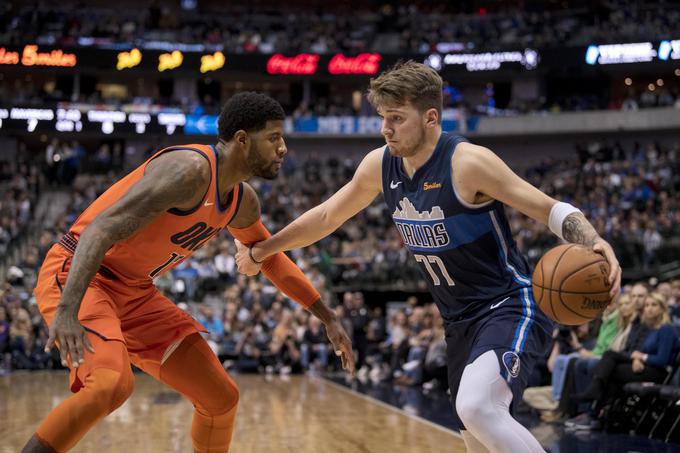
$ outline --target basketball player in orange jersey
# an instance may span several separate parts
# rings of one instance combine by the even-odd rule
[[[35,293],[39,308],[51,331],[46,349],[58,344],[63,365],[70,367],[70,389],[76,393],[64,401],[45,418],[22,451],[27,452],[65,452],[72,448],[93,425],[121,405],[134,390],[131,363],[188,398],[195,407],[191,432],[194,452],[228,452],[239,398],[238,389],[200,334],[204,329],[157,290],[151,280],[181,262],[226,227],[238,240],[249,244],[270,236],[260,220],[260,205],[254,190],[244,181],[252,176],[275,178],[287,151],[283,136],[284,111],[276,101],[262,94],[242,93],[230,98],[219,116],[219,142],[216,146],[184,145],[163,149],[107,190],[84,211],[61,241],[51,248],[40,271]],[[266,276],[279,288],[325,323],[329,338],[345,369],[355,372],[350,340],[343,328],[305,276],[284,254],[276,254],[262,264]]]
[[[521,397],[536,360],[546,354],[551,341],[552,323],[533,301],[529,266],[515,244],[504,211],[504,203],[548,226],[558,236],[569,242],[585,245],[602,254],[610,264],[611,298],[619,292],[621,270],[610,245],[601,238],[579,210],[569,204],[553,199],[521,179],[489,149],[471,144],[463,137],[442,132],[442,79],[432,68],[411,61],[400,65],[371,81],[368,97],[383,118],[382,132],[387,144],[370,152],[359,165],[351,181],[325,202],[305,213],[272,237],[251,247],[238,244],[237,263],[239,271],[254,275],[260,268],[258,262],[280,251],[307,246],[328,235],[369,204],[382,192],[392,218],[405,244],[417,261],[445,323],[448,363],[448,378],[455,418],[469,452],[543,452],[542,447],[529,431],[511,416],[510,405]]]

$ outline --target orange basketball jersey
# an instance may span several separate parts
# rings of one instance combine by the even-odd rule
[[[194,208],[188,211],[172,209],[162,214],[151,223],[129,238],[113,245],[107,252],[102,262],[102,271],[111,272],[124,283],[131,286],[146,286],[151,284],[153,278],[174,267],[189,256],[222,230],[236,214],[242,195],[242,184],[235,185],[227,200],[221,200],[218,189],[218,154],[213,146],[192,144],[169,147],[159,151],[144,163],[112,186],[91,204],[77,219],[67,235],[60,241],[61,245],[73,252],[81,233],[95,218],[122,197],[133,184],[141,179],[149,162],[164,153],[180,150],[189,150],[199,153],[211,164],[211,179],[208,189],[200,203]]]

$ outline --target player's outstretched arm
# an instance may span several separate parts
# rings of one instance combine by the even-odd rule
[[[160,214],[171,208],[189,208],[195,206],[200,201],[210,181],[210,165],[204,158],[193,152],[175,151],[158,157],[148,164],[145,175],[136,183],[115,203],[95,218],[80,235],[56,315],[50,327],[50,335],[45,349],[49,350],[58,340],[62,362],[65,366],[69,354],[74,367],[83,362],[84,352],[83,345],[92,350],[83,328],[78,321],[77,317],[83,297],[90,282],[98,270],[106,252],[112,245],[131,236],[150,223]]]
[[[329,235],[349,219],[368,206],[382,190],[381,176],[382,172],[381,165],[383,153],[383,147],[370,152],[361,162],[351,180],[326,201],[303,214],[283,229],[267,240],[255,244],[248,254],[240,254],[237,258],[237,264],[240,260],[239,272],[248,273],[248,265],[255,261],[261,261],[265,258],[279,252],[308,246]],[[256,271],[256,267],[252,267],[249,272]]]
[[[351,341],[340,322],[332,311],[324,304],[319,293],[296,265],[284,254],[284,253],[279,252],[263,260],[258,266],[269,280],[280,290],[305,308],[324,323],[328,337],[336,354],[341,357],[343,368],[353,375],[355,374],[355,363]],[[244,183],[243,197],[238,212],[228,227],[229,232],[236,238],[238,246],[247,251],[246,247],[256,242],[261,241],[271,236],[269,232],[260,220],[260,204],[256,193],[249,184]]]
[[[475,203],[475,198],[479,196],[496,199],[518,210],[528,216],[550,227],[553,232],[568,242],[584,245],[603,255],[610,264],[609,281],[613,284],[609,296],[614,297],[620,292],[621,269],[611,246],[602,238],[579,210],[568,204],[559,202],[547,195],[518,176],[497,156],[487,148],[467,143],[460,143],[452,157],[452,173],[456,191],[466,202]]]

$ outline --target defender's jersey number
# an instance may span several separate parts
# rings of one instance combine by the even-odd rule
[[[164,270],[165,268],[174,263],[181,261],[185,256],[174,252],[173,251],[167,261],[162,264],[149,273],[149,278],[154,278]]]

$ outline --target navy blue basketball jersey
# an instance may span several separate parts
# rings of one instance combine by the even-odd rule
[[[451,159],[457,145],[467,141],[464,137],[443,133],[430,159],[409,178],[403,169],[402,158],[392,156],[386,145],[382,163],[382,182],[385,201],[404,242],[417,261],[445,321],[454,321],[474,316],[489,308],[491,304],[531,286],[530,267],[518,250],[511,234],[502,203],[495,200],[473,206],[457,196],[452,180]],[[527,295],[531,289],[522,291]]]

